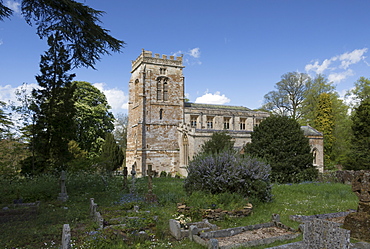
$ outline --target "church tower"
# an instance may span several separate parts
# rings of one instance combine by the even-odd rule
[[[177,57],[155,54],[153,58],[152,52],[143,50],[139,57],[132,63],[131,78],[129,84],[129,101],[128,110],[129,118],[127,134],[126,167],[134,167],[139,176],[145,176],[149,165],[159,174],[163,171],[173,174],[179,171],[179,153],[178,134],[177,127],[183,122],[184,108],[184,83],[182,57]]]

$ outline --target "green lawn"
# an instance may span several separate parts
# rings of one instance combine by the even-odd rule
[[[168,220],[176,216],[176,204],[180,202],[192,206],[215,204],[224,207],[228,207],[227,201],[236,197],[229,198],[197,193],[198,198],[189,198],[185,193],[182,186],[184,180],[175,178],[155,178],[153,182],[153,192],[157,195],[158,204],[149,204],[139,199],[134,202],[124,202],[121,198],[128,192],[121,189],[123,180],[119,177],[103,177],[96,175],[79,174],[68,176],[67,183],[68,201],[64,203],[56,201],[59,191],[59,184],[58,177],[46,176],[9,181],[0,178],[0,208],[7,206],[15,199],[22,198],[25,202],[42,201],[37,215],[12,218],[0,216],[0,248],[59,248],[61,241],[61,235],[63,224],[70,224],[75,248],[203,248],[198,245],[187,240],[177,242],[169,235]],[[357,208],[358,199],[351,191],[351,186],[335,183],[304,183],[289,185],[273,185],[272,190],[274,201],[269,203],[252,203],[254,207],[253,214],[247,217],[235,219],[229,218],[223,221],[213,222],[222,228],[241,226],[269,222],[272,214],[280,214],[283,223],[294,228],[298,227],[299,223],[289,220],[289,215],[309,215],[344,211]],[[126,221],[127,225],[126,229],[122,231],[107,229],[103,231],[97,231],[97,226],[89,216],[89,198],[94,198],[101,212],[108,217],[113,218],[132,216],[132,214],[125,211],[137,203],[142,211],[150,211],[137,214],[143,217],[138,221]],[[137,192],[143,197],[147,192],[147,179],[138,179],[136,185]],[[141,239],[137,235],[137,229],[145,229],[150,239]],[[231,203],[229,207],[235,207],[239,203]],[[240,205],[244,204],[242,199]]]

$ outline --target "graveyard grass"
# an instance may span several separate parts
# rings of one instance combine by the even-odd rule
[[[20,198],[25,202],[41,201],[37,214],[30,214],[18,217],[0,216],[0,248],[61,248],[61,236],[63,224],[70,224],[72,234],[73,248],[203,248],[187,239],[180,241],[174,241],[169,232],[168,221],[177,215],[176,203],[185,203],[190,206],[201,208],[206,208],[212,206],[221,207],[225,209],[232,209],[245,204],[245,200],[242,197],[239,203],[235,200],[239,197],[235,194],[220,196],[197,193],[192,197],[186,196],[183,187],[183,179],[162,177],[153,179],[153,191],[157,198],[159,204],[148,204],[139,199],[131,203],[122,198],[127,191],[122,190],[122,178],[118,176],[112,177],[81,173],[81,174],[68,175],[66,183],[69,198],[67,202],[56,201],[60,188],[58,176],[46,175],[31,178],[15,179],[0,179],[0,211],[5,207],[12,208],[13,201]],[[279,185],[274,184],[272,188],[273,201],[268,203],[253,202],[253,212],[250,216],[242,218],[227,218],[223,221],[211,222],[222,228],[236,227],[269,222],[272,214],[280,214],[281,220],[284,224],[294,228],[298,228],[299,223],[290,220],[289,215],[308,215],[339,212],[357,208],[358,198],[351,192],[351,186],[338,183],[323,183],[315,182],[309,183]],[[149,223],[154,221],[150,217],[158,216],[155,227],[150,234],[151,239],[141,239],[133,234],[119,234],[108,229],[97,233],[97,224],[91,220],[89,210],[89,198],[94,198],[101,211],[112,214],[116,211],[132,208],[137,203],[142,211],[151,211],[145,215]],[[147,178],[139,178],[136,183],[136,189],[139,195],[144,196],[148,189]],[[148,224],[130,224],[133,232],[139,226],[148,226]],[[123,237],[129,238],[129,244],[121,241]]]

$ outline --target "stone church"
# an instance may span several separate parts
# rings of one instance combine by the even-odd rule
[[[126,166],[134,168],[139,176],[145,176],[149,165],[158,173],[164,171],[173,175],[177,173],[183,176],[187,175],[186,167],[188,163],[198,151],[203,143],[216,131],[228,131],[235,141],[235,147],[240,148],[245,144],[251,141],[251,136],[254,126],[258,125],[263,119],[269,116],[268,112],[255,111],[239,106],[200,104],[185,102],[184,91],[183,58],[179,57],[154,54],[150,51],[143,50],[137,59],[132,62],[131,78],[129,84],[129,99],[128,112],[129,120],[127,132]],[[320,169],[323,165],[323,143],[322,134],[306,125],[304,129],[305,135],[309,137],[312,150],[315,156],[314,163]]]

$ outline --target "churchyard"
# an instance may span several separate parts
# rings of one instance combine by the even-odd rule
[[[245,199],[235,194],[222,194],[214,195],[197,192],[187,197],[183,187],[183,179],[166,177],[140,178],[133,180],[130,175],[125,183],[123,176],[103,176],[95,174],[80,174],[66,175],[65,182],[66,200],[61,200],[60,196],[63,189],[61,177],[56,175],[43,175],[34,177],[9,180],[1,179],[1,187],[0,248],[60,248],[62,244],[62,232],[64,224],[69,224],[71,232],[71,238],[70,242],[73,248],[206,248],[199,244],[186,238],[177,241],[171,234],[168,221],[172,219],[195,222],[202,221],[203,210],[217,209],[226,210],[237,210],[251,204],[254,210],[249,215],[242,217],[231,217],[227,215],[221,219],[209,220],[220,229],[242,227],[271,222],[272,214],[279,214],[280,220],[284,226],[297,230],[301,223],[289,217],[294,216],[304,216],[342,212],[358,208],[358,197],[351,191],[351,185],[324,181],[320,182],[309,182],[298,184],[274,184],[272,188],[273,202],[262,203]],[[178,208],[178,203],[184,203],[192,208],[190,212],[181,217]],[[35,203],[39,201],[34,208],[17,206],[13,203]],[[280,244],[289,243],[293,241],[280,241],[272,244],[259,246],[253,248],[265,248]],[[103,218],[100,222],[93,214],[98,211]],[[293,242],[302,240],[301,234]],[[95,209],[91,209],[91,203],[96,204]]]

